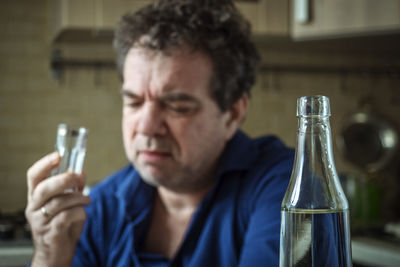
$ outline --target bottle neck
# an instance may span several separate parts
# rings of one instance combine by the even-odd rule
[[[331,129],[328,116],[322,117],[318,116],[306,117],[299,116],[299,126],[297,134],[297,151],[303,153],[306,158],[313,159],[310,163],[317,159],[322,160],[326,163],[333,163],[332,144]]]
[[[296,159],[295,166],[299,168],[297,171],[301,172],[303,177],[308,177],[313,178],[318,176],[320,180],[324,178],[328,179],[333,176],[337,176],[334,164],[330,125],[328,116],[313,116],[307,117],[303,116],[299,116],[299,126],[297,136]]]
[[[331,134],[329,116],[299,116],[299,126],[297,134],[297,139],[295,160],[290,183],[283,202],[283,208],[288,209],[321,209],[338,210],[347,209],[347,203],[337,175],[333,156]]]

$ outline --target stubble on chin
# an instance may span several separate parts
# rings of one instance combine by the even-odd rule
[[[156,187],[160,186],[160,183],[155,179],[153,179],[155,178],[145,174],[143,174],[139,172],[140,175],[143,181],[152,186]]]
[[[158,166],[154,164],[150,164],[145,162],[138,157],[137,157],[133,164],[136,170],[140,175],[140,176],[143,180],[145,182],[153,186],[157,187],[161,185],[168,184],[168,181],[170,178],[167,174],[165,170],[162,169],[162,166]]]

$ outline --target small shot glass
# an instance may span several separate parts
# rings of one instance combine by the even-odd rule
[[[86,152],[86,147],[88,131],[85,127],[78,127],[65,124],[59,124],[57,132],[56,145],[55,144],[56,151],[61,155],[61,161],[58,167],[52,171],[51,175],[56,175],[68,171],[78,174],[82,172],[83,168],[84,160]],[[72,191],[76,191],[76,188],[73,188]]]

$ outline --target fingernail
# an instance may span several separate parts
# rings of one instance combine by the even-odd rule
[[[50,157],[50,161],[53,163],[56,163],[58,161],[59,157],[59,156],[58,152],[53,152]]]

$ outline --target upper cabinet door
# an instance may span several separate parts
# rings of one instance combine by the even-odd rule
[[[114,29],[122,15],[123,15],[131,11],[135,11],[148,4],[152,2],[151,0],[112,0],[114,1],[106,0],[97,0],[99,6],[97,15],[98,27],[102,29]]]
[[[57,42],[65,40],[76,39],[78,40],[98,37],[107,34],[108,39],[122,15],[130,11],[134,11],[152,2],[152,0],[53,0],[48,3],[50,3],[52,34],[52,39]],[[252,26],[253,34],[257,36],[278,37],[285,36],[289,36],[289,0],[235,0],[235,4],[243,15],[248,19]]]
[[[151,2],[151,0],[71,0],[54,0],[49,1],[50,7],[51,30],[52,40],[55,41],[74,40],[87,41],[100,36],[105,36],[106,39],[112,37],[112,33],[122,15],[130,11],[136,10]]]
[[[253,33],[257,35],[275,35],[279,36],[282,35],[289,36],[289,20],[288,16],[289,12],[289,0],[236,0],[235,3],[241,12],[252,25]],[[98,21],[101,22],[97,25],[102,28],[114,28],[121,15],[129,11],[136,10],[152,2],[151,0],[116,0],[112,1],[108,0],[94,0],[100,3],[99,11],[100,9]]]
[[[341,37],[360,35],[369,35],[393,32],[400,32],[400,0],[304,0],[290,0],[291,12],[291,36],[295,39],[315,39]]]
[[[51,33],[51,39],[56,40],[62,37],[65,29],[72,29],[75,31],[80,31],[88,29],[94,29],[96,24],[95,13],[95,7],[96,5],[95,0],[89,0],[85,1],[77,0],[54,0],[48,1],[49,7],[49,16],[51,23],[49,23],[49,29]]]
[[[289,0],[236,0],[235,4],[243,15],[248,19],[252,26],[253,34],[263,36],[289,36]]]

